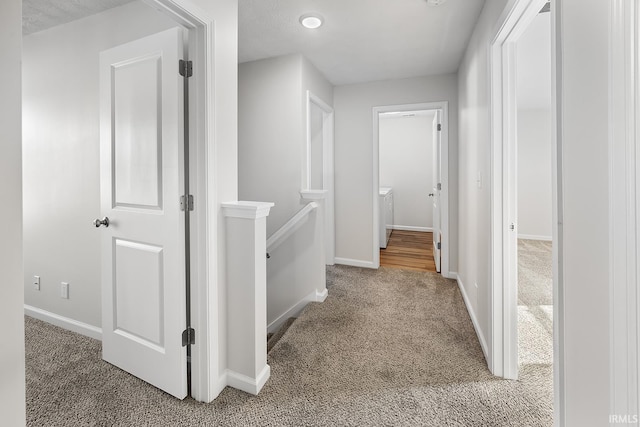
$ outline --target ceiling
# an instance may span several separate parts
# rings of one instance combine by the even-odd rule
[[[450,73],[456,72],[485,0],[450,0],[439,6],[429,6],[425,0],[239,0],[239,63],[294,53],[302,53],[335,85]],[[23,33],[27,35],[104,11],[128,3],[134,0],[23,0]],[[324,25],[317,30],[307,30],[298,23],[300,16],[310,12],[319,13],[324,19]]]
[[[239,63],[294,53],[302,53],[335,85],[450,73],[456,72],[485,0],[450,0],[439,6],[429,6],[425,0],[239,0]],[[324,19],[324,25],[317,30],[307,30],[298,23],[300,16],[310,12],[319,13]]]
[[[109,9],[129,3],[134,0],[23,0],[23,34],[27,35],[88,16],[96,14]]]

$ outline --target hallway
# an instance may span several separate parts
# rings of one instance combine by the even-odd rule
[[[456,283],[435,274],[395,269],[374,270],[334,266],[327,269],[329,297],[323,304],[310,304],[267,356],[273,374],[260,394],[255,397],[227,387],[212,404],[202,404],[189,399],[181,402],[101,360],[99,342],[26,317],[27,379],[27,418],[29,426],[58,425],[167,425],[182,426],[357,425],[442,426],[446,425],[487,426],[552,426],[552,387],[550,366],[529,365],[522,367],[520,381],[501,380],[490,374]]]

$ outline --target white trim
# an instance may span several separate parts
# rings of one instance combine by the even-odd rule
[[[488,347],[483,333],[480,327],[475,313],[467,295],[464,286],[460,277],[456,274],[455,280],[456,280],[464,302],[471,320],[482,350],[486,360],[488,360]]]
[[[251,378],[242,374],[229,370],[227,370],[225,374],[227,382],[229,386],[253,395],[257,395],[270,377],[270,366],[266,364],[262,371],[258,375],[256,379]]]
[[[640,334],[638,319],[640,312],[640,292],[637,285],[640,275],[640,217],[640,145],[638,141],[638,131],[640,124],[638,117],[639,74],[637,53],[640,42],[638,38],[640,11],[637,3],[626,0],[612,0],[610,12],[610,41],[609,122],[609,229],[610,315],[610,414],[625,414],[638,415],[640,394]],[[638,420],[633,420],[628,424],[638,426]]]
[[[448,101],[439,101],[413,104],[393,105],[373,107],[373,143],[372,184],[373,214],[372,267],[367,268],[379,268],[380,264],[379,225],[379,127],[379,114],[393,112],[427,110],[442,110],[441,161],[441,171],[442,189],[440,194],[441,230],[442,237],[441,246],[441,272],[444,277],[449,274],[450,245],[449,224],[449,124]]]
[[[406,226],[402,225],[393,225],[390,227],[394,230],[405,231],[426,232],[433,232],[433,228],[431,227]]]
[[[221,204],[223,215],[226,217],[230,217],[248,219],[254,220],[268,216],[271,208],[275,203],[266,202],[236,201],[238,202],[226,202]]]
[[[38,308],[25,304],[24,309],[25,314],[31,317],[79,334],[98,340],[102,341],[102,329],[98,327],[91,325],[66,317]]]
[[[448,279],[457,280],[458,280],[458,276],[459,277],[457,272],[450,271],[449,274],[445,275],[443,274],[442,276]]]
[[[323,188],[328,194],[325,205],[325,243],[326,257],[325,261],[327,265],[333,265],[335,261],[335,188],[334,165],[334,109],[311,91],[306,90],[306,135],[305,156],[306,164],[303,165],[303,179],[302,188],[309,191],[311,180],[311,105],[313,104],[322,110],[323,114]]]
[[[552,236],[533,235],[523,234],[518,234],[517,238],[520,239],[529,240],[548,241],[552,241]]]
[[[328,294],[327,290],[325,288],[323,291],[319,292],[315,290],[298,302],[292,306],[277,318],[267,325],[267,333],[276,332],[287,319],[291,317],[297,317],[302,310],[311,302],[323,302],[326,298]]]
[[[328,191],[326,190],[301,190],[300,195],[303,200],[325,200],[327,197]]]
[[[516,43],[547,0],[517,0],[509,2],[497,25],[496,35],[490,44],[491,122],[491,276],[490,286],[491,302],[489,317],[490,331],[490,343],[487,359],[490,370],[495,375],[516,380],[518,376],[517,315],[517,236],[508,225],[517,223],[517,166],[516,123]],[[558,218],[554,211],[554,219]]]
[[[310,213],[318,208],[318,202],[310,202],[301,209],[280,228],[267,239],[266,246],[267,251],[271,251],[280,245],[280,244],[303,224],[308,220]]]
[[[191,219],[191,324],[198,332],[198,341],[191,349],[191,396],[197,401],[210,402],[219,394],[218,385],[222,379],[215,368],[221,355],[219,330],[218,275],[218,204],[216,154],[218,144],[215,135],[215,101],[212,89],[215,85],[214,61],[215,43],[214,19],[191,0],[142,0],[149,6],[163,13],[188,30],[188,56],[194,63],[194,72],[189,84],[190,116],[190,144],[190,188],[197,201]]]
[[[351,266],[364,268],[375,269],[379,268],[379,265],[375,266],[373,262],[369,261],[358,260],[346,258],[336,257],[335,260],[335,264]],[[380,249],[378,246],[378,251]]]
[[[320,291],[316,290],[315,293],[315,302],[323,302],[327,299],[328,295],[328,290],[329,289],[325,288],[324,289]]]

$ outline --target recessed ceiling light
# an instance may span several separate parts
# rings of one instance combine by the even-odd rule
[[[307,15],[302,15],[300,18],[300,23],[306,28],[311,29],[315,29],[320,27],[323,23],[322,17],[318,15],[314,14],[305,14]]]
[[[445,3],[448,0],[427,0],[427,4],[431,5],[432,6],[438,6]]]

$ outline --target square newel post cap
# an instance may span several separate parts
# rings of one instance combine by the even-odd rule
[[[227,202],[221,204],[224,216],[228,217],[250,219],[257,219],[268,216],[271,208],[275,203],[267,202],[239,201],[234,202]]]
[[[326,190],[304,190],[300,191],[301,198],[304,200],[325,200],[328,193],[328,191]]]

